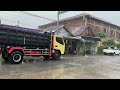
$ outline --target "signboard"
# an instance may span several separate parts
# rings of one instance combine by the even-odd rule
[[[92,43],[94,43],[94,40],[85,40],[85,42]]]
[[[58,15],[68,12],[69,11],[58,11]]]

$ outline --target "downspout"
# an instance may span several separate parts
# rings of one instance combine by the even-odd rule
[[[84,14],[83,16],[84,26],[86,26],[86,18]]]
[[[87,17],[85,17],[85,26],[87,26]]]

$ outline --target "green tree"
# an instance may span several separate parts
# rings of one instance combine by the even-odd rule
[[[97,33],[96,36],[101,38],[101,39],[106,37],[106,34],[104,33]]]
[[[101,43],[105,46],[116,46],[115,41],[114,43],[114,39],[109,39],[111,40],[104,41]]]
[[[116,44],[116,45],[120,50],[120,44]]]

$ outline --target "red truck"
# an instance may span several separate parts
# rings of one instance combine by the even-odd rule
[[[7,25],[0,25],[0,45],[1,49],[2,57],[5,61],[8,61],[13,64],[17,64],[22,63],[23,57],[26,56],[44,56],[45,59],[49,59],[51,57],[55,59],[59,59],[62,54],[64,54],[65,49],[65,45],[63,37],[53,35],[50,33],[44,33],[39,30],[35,29],[32,29],[19,27]]]

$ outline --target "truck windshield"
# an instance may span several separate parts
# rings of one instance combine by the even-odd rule
[[[61,44],[64,45],[63,40],[62,38],[58,37],[56,37],[56,41]]]

